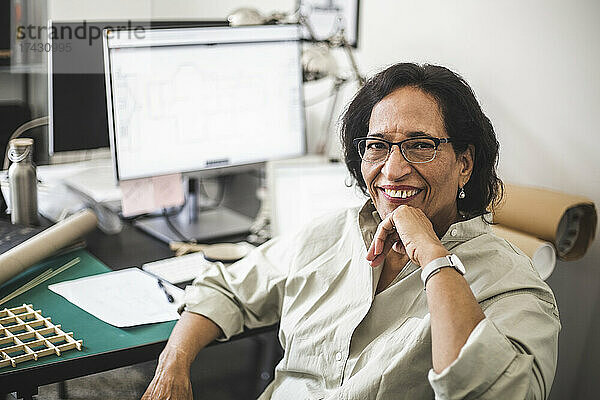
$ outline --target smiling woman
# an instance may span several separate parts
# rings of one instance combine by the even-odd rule
[[[470,87],[461,77],[444,67],[431,65],[420,66],[409,63],[401,63],[392,66],[372,78],[355,97],[344,115],[342,129],[342,140],[346,164],[361,189],[368,195],[367,185],[361,171],[361,157],[353,141],[357,138],[369,136],[382,137],[402,133],[405,137],[422,136],[436,136],[453,138],[451,147],[457,156],[472,146],[474,163],[471,177],[463,188],[468,195],[458,203],[458,211],[470,217],[488,213],[488,206],[495,206],[501,200],[502,184],[496,173],[499,146],[491,123],[481,109]],[[397,107],[401,105],[414,108],[400,122]],[[411,100],[407,94],[420,103],[406,104]],[[400,89],[405,90],[402,95],[392,93]],[[425,125],[419,124],[427,124],[429,131],[425,130]],[[411,122],[416,125],[409,129]],[[403,128],[404,132],[399,131],[399,127]]]
[[[451,224],[457,221],[457,207],[456,202],[458,189],[464,187],[470,177],[473,166],[472,146],[457,155],[448,144],[438,149],[435,144],[427,146],[426,137],[434,138],[438,141],[449,141],[442,115],[434,98],[421,90],[413,87],[403,87],[396,90],[377,103],[373,109],[369,124],[369,137],[383,137],[389,140],[403,140],[403,145],[416,141],[417,148],[434,149],[430,156],[421,162],[407,161],[405,154],[410,151],[391,152],[386,160],[373,162],[366,158],[364,152],[361,173],[372,200],[381,217],[384,218],[401,204],[409,205],[421,209],[433,224],[440,237]],[[398,197],[393,194],[397,191],[414,193],[411,197]]]
[[[369,200],[362,206],[315,219],[297,234],[273,239],[228,268],[218,264],[206,269],[186,291],[184,310],[159,361],[157,371],[145,395],[145,399],[190,398],[189,366],[198,351],[213,339],[224,340],[247,329],[279,323],[279,337],[285,352],[271,383],[259,399],[464,399],[543,399],[548,396],[554,376],[560,323],[553,293],[534,270],[530,259],[509,243],[493,235],[489,223],[484,218],[503,188],[495,172],[499,148],[491,123],[482,112],[469,85],[457,75],[443,67],[399,63],[372,77],[358,93],[345,113],[342,136],[348,168]]]
[[[472,290],[465,267],[456,254],[452,254],[444,239],[451,226],[450,235],[456,236],[459,228],[468,221],[489,223],[484,217],[501,200],[503,184],[496,174],[499,147],[492,125],[481,109],[472,90],[461,77],[444,67],[401,63],[388,68],[371,79],[358,93],[349,106],[343,120],[342,133],[346,164],[361,190],[370,197],[370,202],[363,209],[372,208],[374,216],[381,220],[373,236],[367,255],[372,267],[382,266],[376,293],[386,290],[411,262],[421,267],[421,278],[427,290],[427,307],[431,320],[432,353],[433,369],[430,373],[430,381],[438,396],[442,370],[447,376],[451,365],[460,359],[459,354],[480,327],[488,323],[482,304],[481,293]],[[529,374],[550,376],[543,387],[529,386],[527,391],[517,396],[513,392],[510,398],[544,397],[554,374],[554,363],[551,369],[542,371],[531,368]],[[558,320],[548,318],[545,322],[548,332],[556,338]],[[557,352],[555,347],[547,346],[538,357],[542,358]],[[509,285],[522,285],[528,279],[524,276]],[[506,310],[504,318],[517,310]],[[507,288],[505,294],[519,287]],[[553,296],[550,301],[556,311]],[[479,234],[486,232],[481,225]],[[481,256],[486,251],[481,247]]]

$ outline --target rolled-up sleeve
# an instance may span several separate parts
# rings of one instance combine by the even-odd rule
[[[556,367],[560,326],[558,312],[554,304],[528,293],[521,293],[503,297],[489,305],[484,311],[486,317],[476,327],[461,350],[456,360],[440,373],[430,370],[428,377],[437,399],[463,399],[467,398],[490,399],[544,399],[548,396],[554,376]]]
[[[244,327],[251,328],[272,325],[280,319],[281,307],[285,283],[288,273],[293,249],[286,239],[277,238],[270,241],[253,251],[243,259],[229,266],[225,266],[221,263],[216,263],[201,272],[191,285],[186,287],[182,310],[200,314],[210,319],[222,329],[224,335],[216,339],[222,341],[242,332]]]

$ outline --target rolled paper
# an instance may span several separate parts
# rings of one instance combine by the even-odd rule
[[[541,240],[535,237],[506,227],[499,225],[493,225],[492,229],[495,234],[511,243],[532,259],[535,268],[544,281],[550,276],[554,269],[556,264],[556,253],[552,244],[546,241]]]
[[[527,187],[511,184],[505,184],[504,196],[502,201],[494,212],[494,222],[508,228],[522,232],[552,243],[555,247],[559,259],[566,261],[576,260],[583,257],[594,239],[597,225],[597,213],[594,203],[588,198],[545,189]]]
[[[74,214],[67,218],[46,229],[35,236],[20,244],[0,255],[0,284],[6,282],[23,271],[68,245],[95,228],[97,223],[97,217],[91,210],[87,209]]]

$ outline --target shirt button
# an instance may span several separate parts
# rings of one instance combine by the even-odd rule
[[[341,352],[337,352],[335,355],[336,362],[337,361],[341,361],[342,357],[342,353]]]
[[[456,236],[458,233],[457,229],[452,229],[451,234],[451,236]]]

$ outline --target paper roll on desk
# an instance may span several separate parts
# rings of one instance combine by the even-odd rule
[[[565,261],[577,260],[583,256],[591,244],[594,238],[597,224],[597,215],[594,203],[588,198],[549,190],[506,184],[505,187],[503,200],[494,212],[494,222],[511,229],[531,235],[535,237],[552,243],[556,249],[558,258]]]
[[[554,269],[556,264],[556,253],[552,244],[546,241],[541,240],[530,235],[504,227],[500,225],[493,225],[491,230],[498,236],[508,241],[519,248],[524,253],[532,259],[535,268],[538,272],[541,278],[545,280],[550,276]]]
[[[65,219],[46,229],[35,236],[20,244],[0,255],[0,284],[4,283],[21,272],[73,242],[93,229],[97,223],[97,217],[91,210],[87,209],[79,212]]]

